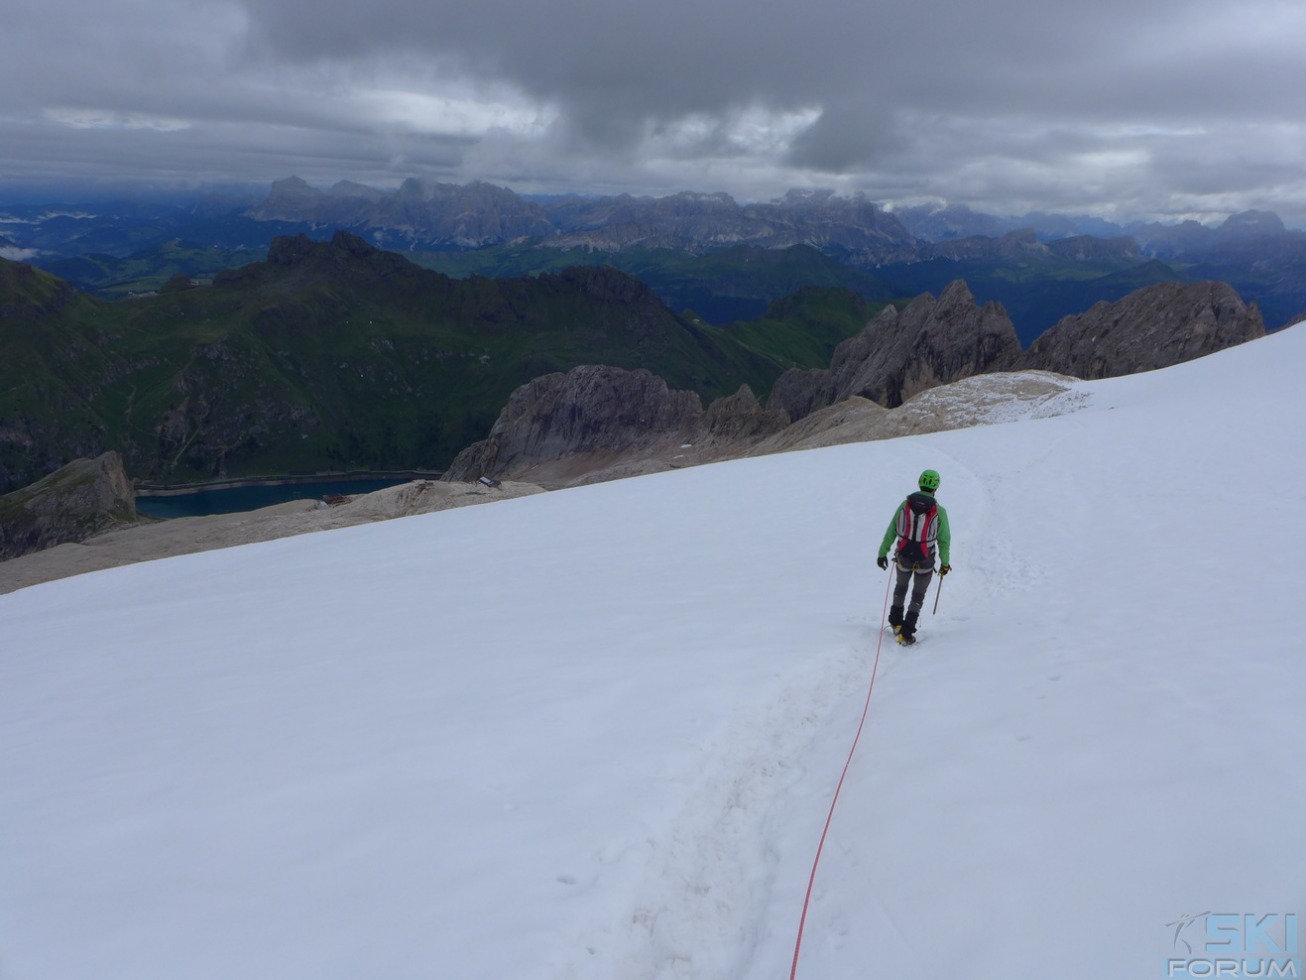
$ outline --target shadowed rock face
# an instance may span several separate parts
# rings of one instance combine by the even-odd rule
[[[763,409],[747,385],[732,395],[715,401],[705,411],[696,393],[671,390],[663,379],[644,369],[631,370],[589,365],[535,379],[515,391],[486,439],[461,452],[443,478],[455,481],[519,474],[541,463],[578,455],[602,458],[681,441],[730,444],[763,438],[783,429],[790,421],[785,413]]]
[[[112,526],[136,521],[135,494],[118,452],[108,452],[95,459],[78,459],[34,484],[0,498],[0,559],[11,558],[67,542],[81,541]]]
[[[1186,361],[1266,335],[1261,315],[1255,304],[1246,305],[1231,286],[1224,283],[1206,282],[1193,284],[1163,283],[1141,289],[1114,303],[1098,303],[1085,313],[1063,318],[1011,364],[1014,368],[1050,370],[1090,380],[1153,370]]]
[[[462,451],[443,477],[447,480],[477,479],[481,475],[499,476],[537,462],[577,452],[620,452],[654,436],[693,429],[703,414],[702,404],[696,393],[670,390],[666,382],[645,369],[630,371],[611,367],[590,365],[539,377],[515,390],[486,439]]]
[[[790,425],[790,417],[781,410],[764,409],[750,388],[743,384],[735,394],[715,400],[708,407],[703,417],[699,439],[704,440],[710,445],[732,446],[740,441],[749,442],[776,434]]]
[[[795,421],[817,410],[855,396],[866,398],[892,409],[923,390],[991,370],[1009,362],[1021,351],[1017,334],[1004,309],[996,303],[979,307],[966,284],[959,280],[951,283],[938,299],[926,293],[901,310],[888,306],[859,334],[837,346],[828,371],[790,370],[776,382],[767,406],[786,411]]]

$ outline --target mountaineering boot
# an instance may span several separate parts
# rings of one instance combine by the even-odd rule
[[[910,645],[916,642],[915,638],[916,626],[919,615],[917,611],[912,611],[907,613],[902,622],[898,636],[899,643],[903,645]]]
[[[903,606],[895,605],[890,607],[888,618],[888,622],[895,636],[901,632],[903,623]]]

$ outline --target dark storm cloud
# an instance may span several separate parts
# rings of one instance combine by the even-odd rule
[[[551,3],[299,0],[9,0],[0,48],[0,180],[42,168],[117,176],[272,179],[294,173],[319,183],[343,178],[392,184],[407,176],[512,182],[525,190],[631,191],[724,190],[743,198],[775,196],[789,187],[826,186],[888,200],[946,198],[1009,213],[1030,207],[1090,211],[1113,216],[1211,214],[1254,206],[1306,219],[1306,113],[1298,104],[1305,82],[1306,7],[1276,0],[1232,4],[1189,0],[1062,5],[1030,0],[887,2],[730,0],[636,4],[574,0]]]

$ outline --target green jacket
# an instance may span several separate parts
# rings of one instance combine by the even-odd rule
[[[937,536],[936,541],[938,559],[941,566],[950,565],[950,547],[951,541],[949,521],[945,508],[936,502],[938,518]],[[897,538],[897,529],[899,517],[906,506],[906,499],[898,507],[890,521],[879,549],[878,557],[887,557]]]

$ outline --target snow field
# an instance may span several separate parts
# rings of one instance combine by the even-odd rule
[[[1158,976],[1173,948],[1167,924],[1204,909],[1306,911],[1306,850],[1301,847],[1306,660],[1299,637],[1306,456],[1301,449],[1306,334],[1301,326],[1169,371],[1076,386],[1077,413],[917,437],[751,459],[116,569],[0,595],[0,978],[428,977],[641,980],[775,977],[788,971],[812,857],[865,700],[887,583],[873,555],[893,509],[923,467],[938,468],[954,534],[952,576],[931,588],[917,648],[884,647],[867,726],[834,817],[807,924],[798,977]]]

